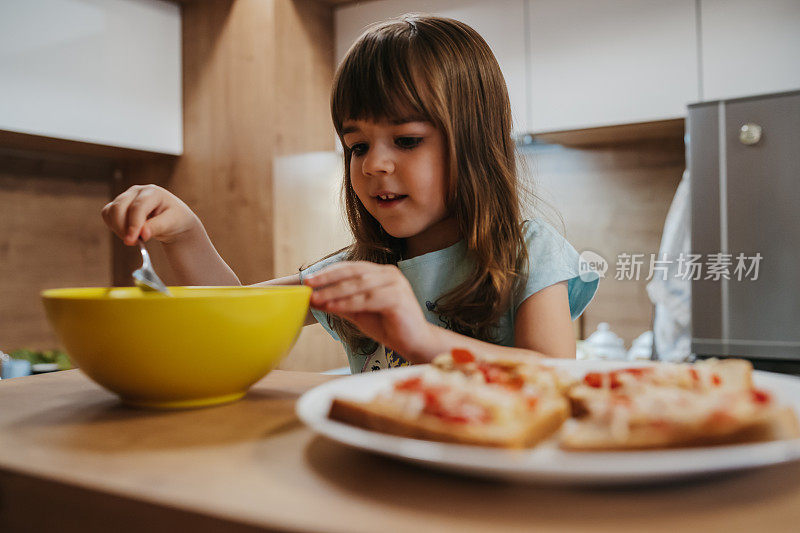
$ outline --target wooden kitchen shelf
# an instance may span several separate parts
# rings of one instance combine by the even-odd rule
[[[531,135],[534,143],[540,142],[550,144],[557,144],[572,147],[584,147],[619,144],[627,144],[636,142],[658,140],[682,140],[684,135],[685,122],[684,118],[599,127],[575,130],[539,133]]]
[[[50,137],[4,130],[0,130],[0,148],[25,151],[88,157],[118,160],[175,159],[179,156],[141,150]]]

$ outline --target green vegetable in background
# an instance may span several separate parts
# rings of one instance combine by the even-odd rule
[[[7,353],[11,358],[30,361],[31,365],[38,364],[57,364],[60,370],[72,369],[72,365],[67,353],[59,349],[39,351],[27,349],[19,349]]]

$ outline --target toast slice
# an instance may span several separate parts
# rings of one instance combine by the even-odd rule
[[[588,451],[659,448],[736,443],[799,437],[800,433],[796,416],[792,408],[778,407],[768,393],[756,389],[734,390],[700,390],[651,385],[629,391],[613,391],[584,399],[582,416],[562,432],[561,446],[567,449]]]
[[[461,373],[444,372],[434,367],[428,367],[418,375],[394,383],[390,389],[383,391],[370,401],[362,402],[339,398],[333,401],[328,418],[363,428],[404,437],[472,445],[506,448],[520,448],[532,446],[553,434],[569,416],[569,408],[565,397],[547,392],[535,395],[530,390],[525,393],[479,382]]]
[[[536,413],[504,424],[469,424],[446,422],[437,417],[426,415],[411,417],[400,414],[389,405],[378,401],[363,403],[342,399],[335,399],[332,404],[329,418],[363,428],[403,437],[471,445],[504,448],[520,448],[531,447],[553,434],[568,417],[568,407],[561,397],[542,401]]]
[[[667,386],[693,390],[746,390],[752,388],[752,364],[748,361],[740,359],[729,359],[725,360],[711,359],[693,364],[683,363],[660,363],[649,366],[634,367],[605,372],[591,372],[585,375],[582,384],[597,389],[614,389],[635,387],[641,385]]]
[[[596,423],[574,421],[574,426],[566,428],[560,443],[562,448],[577,451],[604,451],[670,448],[745,443],[797,438],[800,437],[800,427],[794,411],[789,406],[774,411],[767,416],[755,418],[732,427],[718,427],[717,431],[695,427],[675,426],[671,428],[654,426],[650,427],[642,425],[631,428],[625,437],[621,439],[614,435],[610,426]]]
[[[749,361],[738,359],[723,360],[711,359],[694,364],[678,363],[661,363],[649,366],[625,368],[608,372],[591,372],[586,374],[581,382],[573,383],[567,392],[571,405],[572,415],[579,418],[586,415],[589,410],[587,402],[601,400],[609,394],[624,395],[637,395],[654,387],[665,387],[698,392],[742,392],[752,390],[752,365]]]

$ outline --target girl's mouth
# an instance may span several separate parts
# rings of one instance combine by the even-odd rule
[[[386,195],[380,195],[375,197],[379,207],[386,208],[393,207],[400,204],[408,195],[402,195],[388,194]]]

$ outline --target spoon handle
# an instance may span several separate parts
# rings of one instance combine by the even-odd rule
[[[151,261],[148,252],[142,239],[139,237],[138,242],[143,261],[143,268],[151,268]]]

